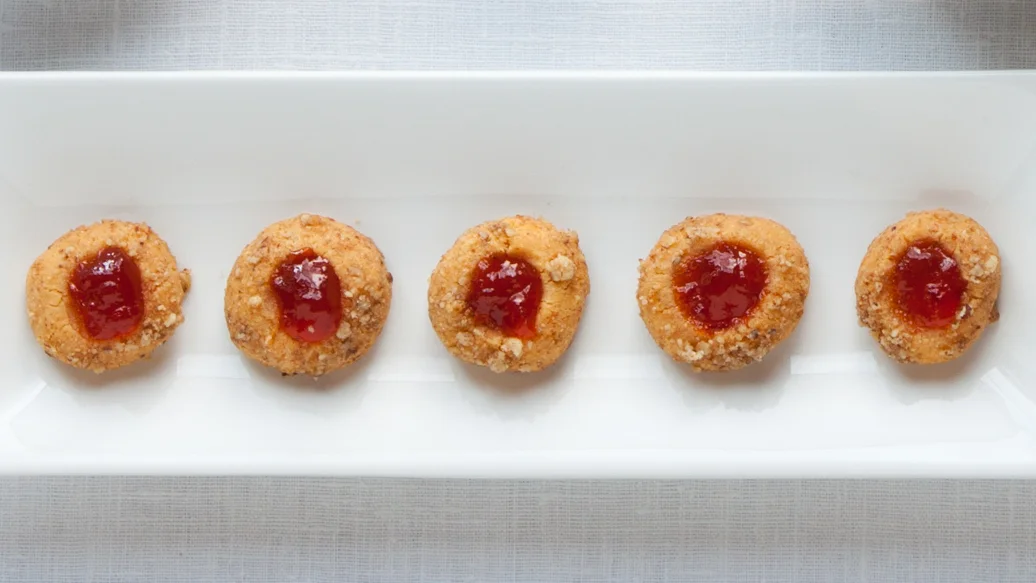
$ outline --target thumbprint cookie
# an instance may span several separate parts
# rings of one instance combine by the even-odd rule
[[[689,364],[695,371],[726,371],[739,369],[759,360],[791,334],[802,316],[810,285],[809,266],[804,251],[790,231],[780,224],[765,218],[720,214],[689,218],[665,231],[647,257],[640,264],[640,276],[637,294],[641,317],[657,345],[675,360]]]
[[[225,316],[231,340],[247,356],[286,375],[301,374],[319,376],[352,364],[372,347],[384,327],[390,308],[392,275],[387,271],[383,255],[371,240],[352,228],[326,217],[308,213],[267,226],[242,252],[236,261],[227,280],[224,301]]]
[[[525,216],[513,216],[480,224],[464,232],[442,257],[430,278],[428,293],[429,316],[434,330],[449,352],[464,362],[484,366],[497,373],[512,371],[528,372],[541,370],[557,361],[570,345],[575,335],[590,288],[587,266],[575,232],[560,230],[547,221]]]
[[[100,372],[121,367],[147,357],[170,338],[184,319],[181,308],[190,284],[189,271],[180,270],[166,243],[146,224],[104,219],[97,223],[76,228],[57,239],[31,265],[26,280],[26,305],[30,325],[36,339],[48,355],[74,367]]]
[[[979,338],[988,324],[997,320],[999,316],[996,303],[1001,284],[1001,269],[998,248],[984,228],[971,218],[945,209],[909,213],[904,219],[888,227],[872,241],[860,265],[855,285],[857,314],[861,325],[870,329],[872,335],[884,351],[894,360],[905,363],[931,364],[945,362],[959,357]]]

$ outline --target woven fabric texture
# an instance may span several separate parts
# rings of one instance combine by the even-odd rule
[[[0,480],[0,580],[7,582],[182,581],[314,582],[349,581],[428,582],[666,581],[925,582],[1032,582],[1036,569],[1036,484],[1022,482],[886,481],[550,482],[281,478],[11,478]]]
[[[306,582],[357,581],[426,582],[453,581],[795,581],[799,582],[920,581],[1030,582],[1036,580],[1036,483],[967,481],[862,481],[556,482],[279,478],[30,478],[0,477],[0,582],[193,581]],[[334,69],[543,69],[898,70],[1027,68],[1036,65],[1036,1],[1025,0],[0,0],[0,68],[5,70]]]
[[[1024,68],[1036,64],[1036,5],[1030,0],[76,0],[1,0],[0,5],[0,67],[7,69],[565,69],[575,68],[751,70],[768,69],[815,70],[964,69]]]

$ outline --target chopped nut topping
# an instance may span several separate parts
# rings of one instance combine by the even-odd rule
[[[701,360],[705,357],[705,353],[702,351],[697,351],[693,350],[689,345],[681,353],[682,357],[688,362],[696,362]]]
[[[336,333],[336,337],[340,340],[344,340],[348,338],[351,334],[351,328],[348,323],[343,321],[340,326]]]
[[[368,311],[371,307],[371,302],[369,297],[365,295],[360,295],[356,300],[356,307],[360,312],[364,312]]]
[[[490,370],[496,373],[501,373],[507,371],[508,367],[505,359],[502,352],[498,352],[496,356],[488,362],[488,366]]]
[[[501,348],[502,351],[511,353],[514,357],[519,358],[523,352],[523,346],[521,341],[516,338],[508,338],[502,343]]]
[[[560,255],[547,262],[546,266],[551,279],[556,282],[567,281],[572,279],[575,274],[575,263],[568,257],[564,255]]]

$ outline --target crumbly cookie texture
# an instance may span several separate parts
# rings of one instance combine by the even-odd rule
[[[225,316],[231,340],[248,357],[287,375],[298,374],[317,376],[339,369],[357,360],[371,348],[383,329],[390,309],[392,276],[387,270],[383,256],[372,240],[352,228],[327,217],[311,214],[301,215],[269,225],[241,252],[228,277],[225,293]],[[336,334],[320,342],[310,343],[297,341],[281,329],[280,303],[269,285],[275,270],[293,251],[310,248],[330,262],[341,282],[343,317]]]
[[[903,220],[888,227],[872,241],[860,265],[855,285],[857,313],[861,326],[867,327],[884,352],[896,361],[904,363],[930,364],[945,362],[959,357],[980,337],[985,327],[999,318],[996,302],[1001,285],[1001,268],[998,248],[984,228],[970,217],[944,209],[909,213]],[[915,326],[904,319],[897,310],[894,286],[890,284],[898,259],[910,245],[921,240],[934,240],[943,246],[955,259],[966,284],[961,306],[952,323],[945,328],[927,329]]]
[[[519,215],[480,224],[464,232],[443,256],[430,277],[428,293],[429,317],[438,336],[449,352],[463,361],[482,366],[499,373],[510,371],[529,372],[543,369],[557,361],[570,345],[575,335],[590,287],[586,262],[574,232],[560,230],[545,220]],[[473,272],[480,259],[498,253],[521,255],[539,271],[543,285],[543,295],[536,319],[537,336],[529,341],[508,337],[495,328],[478,324],[466,301]]]
[[[645,326],[659,347],[675,360],[689,364],[695,371],[726,371],[739,369],[759,360],[792,333],[802,316],[810,284],[808,261],[802,248],[789,230],[771,219],[734,215],[714,214],[688,218],[664,232],[646,259],[641,261],[637,300]],[[727,329],[715,330],[704,329],[684,315],[677,302],[673,284],[673,269],[683,257],[700,253],[721,242],[743,245],[753,250],[764,260],[767,272],[767,283],[759,302],[744,320]]]
[[[26,280],[26,305],[29,322],[37,341],[47,354],[69,365],[99,373],[120,367],[150,356],[153,351],[168,340],[183,321],[182,304],[190,285],[189,270],[178,270],[176,261],[165,242],[146,224],[112,220],[103,220],[97,223],[76,228],[57,239],[31,265]],[[78,264],[97,255],[102,249],[111,246],[121,247],[135,261],[140,270],[144,311],[140,326],[134,333],[124,338],[109,340],[95,340],[88,337],[74,311],[69,291],[69,279]]]

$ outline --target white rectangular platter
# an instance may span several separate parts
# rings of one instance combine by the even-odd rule
[[[1036,476],[1036,76],[1024,72],[964,75],[389,74],[286,75],[282,74],[0,75],[0,264],[8,270],[0,281],[0,473],[294,474],[499,477],[639,477]],[[769,216],[795,232],[811,260],[812,286],[804,317],[794,336],[760,364],[731,374],[694,375],[658,351],[639,319],[634,293],[639,263],[664,229],[687,216],[718,211]],[[359,229],[378,243],[395,278],[390,320],[374,351],[348,371],[317,381],[279,376],[245,361],[229,340],[222,313],[223,286],[241,248],[270,222],[303,212],[328,214]],[[426,284],[439,257],[467,226],[512,213],[536,214],[578,232],[589,264],[593,290],[575,343],[549,372],[501,377],[455,362],[439,343],[426,318]],[[64,231],[105,217],[149,222],[195,276],[181,329],[150,361],[104,376],[77,372],[50,360],[34,342],[24,314],[24,276],[31,261]],[[984,224],[1002,249],[1001,318],[960,361],[926,368],[894,365],[856,322],[852,282],[869,240],[908,211],[938,206],[970,214]]]

